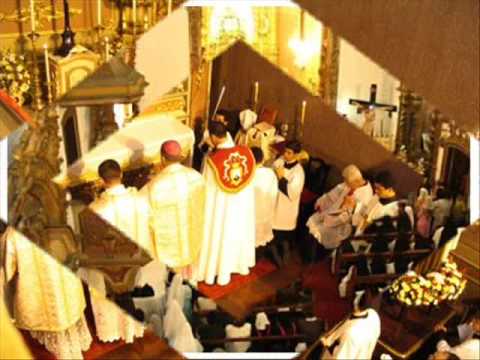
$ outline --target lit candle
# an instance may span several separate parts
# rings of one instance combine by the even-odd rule
[[[168,10],[167,14],[170,14],[172,11],[172,0],[168,0]]]
[[[257,80],[254,84],[254,106],[257,106],[258,102],[259,94],[259,83]]]
[[[132,5],[132,13],[133,23],[133,27],[134,33],[136,30],[136,16],[137,18],[136,9],[137,11],[136,7],[137,3],[136,5],[136,0],[133,0]]]
[[[50,74],[49,63],[48,52],[48,48],[47,44],[45,44],[43,45],[44,51],[45,67],[46,75],[47,87],[51,86],[50,85]]]
[[[307,103],[304,99],[304,101],[302,101],[301,116],[301,129],[303,133],[303,131],[304,126],[306,111],[306,107]]]
[[[109,38],[107,37],[105,37],[105,51],[106,53],[105,58],[107,62],[109,59]]]
[[[30,0],[30,12],[31,28],[32,32],[35,32],[35,15],[34,0]]]
[[[97,0],[97,22],[98,26],[101,26],[102,24],[102,3],[101,1],[103,0]]]

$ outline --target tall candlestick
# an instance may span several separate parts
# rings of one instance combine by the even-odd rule
[[[304,100],[303,102],[302,100],[301,117],[301,133],[303,137],[303,132],[305,119],[306,111],[307,102]]]
[[[98,26],[101,26],[102,24],[102,0],[97,0],[97,22]]]
[[[109,44],[110,46],[109,42],[109,38],[107,37],[105,37],[105,53],[106,51],[105,58],[107,62],[109,59],[109,50],[110,52]]]
[[[172,0],[168,0],[168,3],[167,10],[168,8],[167,12],[168,10],[167,14],[170,14],[172,11]]]
[[[30,14],[31,28],[32,32],[35,32],[36,28],[35,27],[35,13],[34,0],[30,0]]]
[[[44,51],[45,69],[46,75],[47,91],[48,101],[50,104],[52,100],[51,85],[50,71],[49,64],[49,60],[48,55],[49,57],[48,49],[48,45],[46,44],[43,45]]]
[[[135,34],[136,30],[136,24],[137,12],[136,14],[137,7],[136,0],[133,0],[132,3],[132,9],[133,27],[133,31]]]
[[[259,93],[259,83],[257,80],[254,84],[254,108],[256,108],[258,103]]]

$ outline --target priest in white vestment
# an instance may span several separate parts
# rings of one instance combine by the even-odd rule
[[[153,252],[152,242],[148,226],[148,218],[149,210],[148,205],[142,197],[138,193],[137,189],[133,187],[126,188],[122,183],[122,171],[120,165],[114,160],[109,159],[101,163],[98,169],[99,176],[103,181],[105,186],[105,190],[100,197],[90,204],[89,208],[110,224],[114,226],[130,239],[152,256]]]
[[[153,248],[148,226],[148,217],[149,211],[147,202],[138,194],[137,189],[133,187],[127,188],[122,184],[122,171],[120,165],[114,160],[109,159],[101,163],[98,169],[99,176],[103,181],[106,189],[99,198],[90,204],[89,208],[110,224],[115,227],[153,257]],[[96,274],[91,270],[86,269],[84,276],[91,289],[91,300],[98,337],[101,341],[108,342],[120,339],[133,343],[135,337],[143,337],[143,326],[106,299],[105,284],[102,274]]]
[[[342,173],[344,181],[329,192],[318,199],[315,205],[316,213],[311,216],[307,222],[310,233],[317,241],[327,249],[333,249],[338,247],[352,232],[352,226],[358,226],[363,221],[361,209],[368,206],[373,196],[373,189],[369,182],[365,181],[359,169],[354,165],[349,165],[344,169]],[[346,214],[344,210],[346,198],[353,195],[355,202],[355,209],[351,215]]]
[[[254,180],[255,192],[255,205],[256,227],[256,247],[266,246],[274,238],[273,229],[273,223],[278,193],[278,181],[275,172],[270,168],[263,166],[264,162],[264,155],[262,150],[258,147],[252,147],[251,149],[256,161],[256,168]]]
[[[255,169],[255,160],[252,153],[248,147],[236,146],[227,136],[227,130],[224,124],[217,122],[212,122],[209,127],[212,143],[217,148],[208,155],[206,166],[203,173],[206,184],[205,219],[203,237],[198,262],[194,268],[196,280],[212,284],[216,281],[220,285],[228,285],[232,273],[238,273],[244,275],[249,274],[249,268],[255,266],[255,198],[253,180]]]
[[[348,359],[360,359],[364,360],[371,359],[377,342],[381,333],[381,326],[380,317],[374,309],[368,308],[366,295],[362,295],[362,298],[355,304],[353,313],[345,320],[334,328],[321,339],[325,347],[325,351],[321,359],[337,359],[341,360]]]
[[[275,261],[279,265],[285,261],[288,261],[290,249],[290,245],[294,243],[295,232],[299,210],[301,196],[305,181],[305,174],[303,168],[299,162],[298,157],[302,150],[301,144],[296,141],[291,141],[287,143],[283,155],[272,164],[278,179],[279,188],[273,226],[275,236],[276,248],[272,248]],[[279,258],[278,251],[283,249],[283,258]]]
[[[86,305],[82,283],[72,272],[22,234],[9,226],[0,240],[0,248],[5,249],[2,257],[6,283],[12,281],[14,288],[13,311],[16,327],[30,332],[30,335],[34,338],[58,359],[83,359],[83,352],[89,349],[92,339],[85,317],[84,312]],[[11,320],[2,318],[1,322]]]
[[[239,117],[241,127],[235,138],[235,142],[239,145],[247,145],[247,133],[250,128],[255,125],[257,120],[258,116],[255,112],[249,109],[247,109],[240,112]]]
[[[182,153],[180,145],[177,141],[169,140],[164,143],[161,148],[161,156],[163,169],[141,190],[141,194],[150,205],[150,214],[149,225],[152,233],[154,257],[174,270],[183,273],[185,278],[190,277],[190,266],[197,259],[202,241],[203,235],[202,231],[204,223],[205,183],[203,177],[196,170],[181,165]]]

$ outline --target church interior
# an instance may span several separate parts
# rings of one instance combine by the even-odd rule
[[[323,359],[480,359],[480,6],[477,0],[368,1],[335,0],[256,1],[209,1],[159,0],[5,0],[0,2],[0,322],[0,359],[153,359],[212,358],[210,353],[276,353],[278,358]]]

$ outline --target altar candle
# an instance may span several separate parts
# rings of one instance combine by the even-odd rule
[[[43,45],[44,51],[45,67],[46,75],[47,86],[49,89],[50,85],[50,80],[51,82],[50,75],[49,63],[48,52],[48,48],[47,44],[45,44]]]
[[[132,14],[133,22],[133,26],[134,32],[136,29],[136,16],[137,18],[136,9],[137,11],[136,6],[137,8],[136,0],[133,0],[132,5]]]
[[[170,14],[172,11],[172,0],[168,0],[168,10],[167,14]]]
[[[306,108],[307,102],[305,100],[302,102],[301,115],[301,127],[303,133],[303,131],[304,125],[306,112]]]
[[[102,0],[97,0],[97,23],[100,27],[102,24],[102,19],[101,21],[102,15]]]
[[[109,38],[107,37],[105,37],[105,51],[106,53],[105,58],[107,62],[109,58]]]
[[[35,15],[34,0],[30,0],[30,12],[31,28],[32,32],[35,32]]]
[[[259,90],[259,83],[257,80],[254,84],[254,105],[256,106],[258,104]]]

